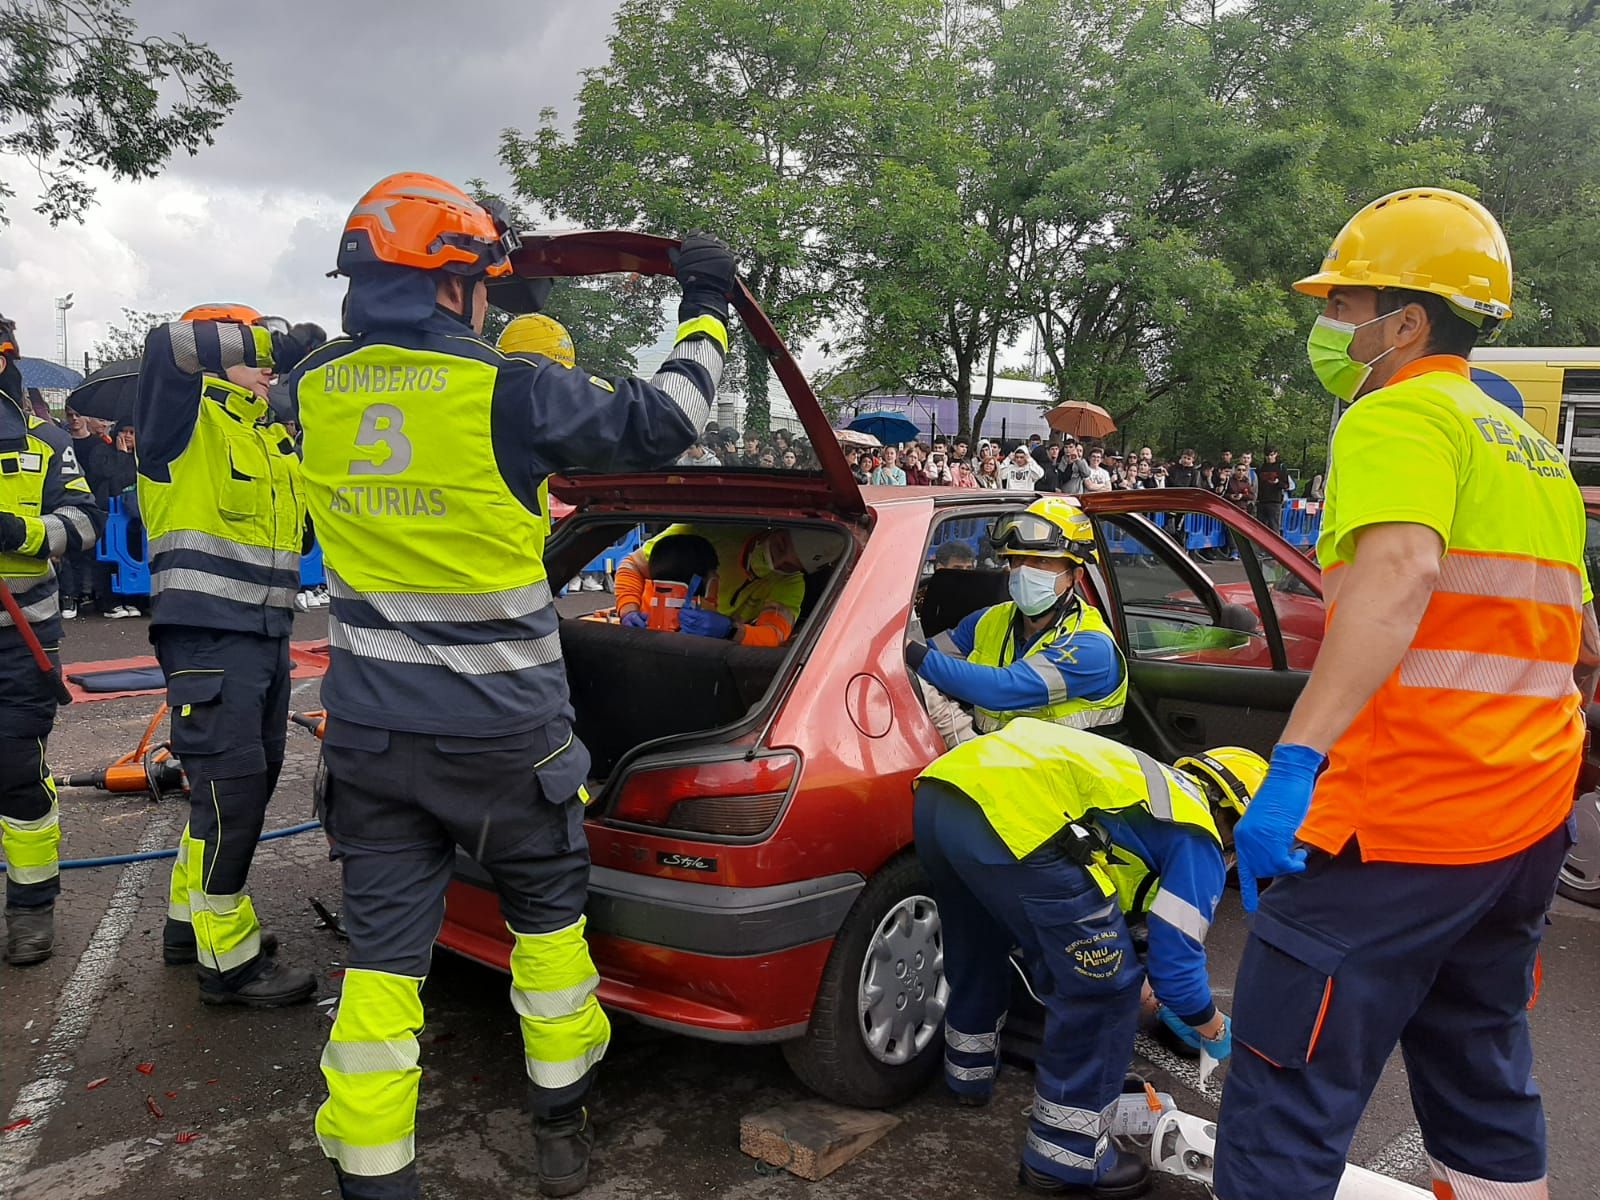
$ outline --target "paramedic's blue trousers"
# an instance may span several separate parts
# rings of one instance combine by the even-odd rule
[[[1572,840],[1564,824],[1526,850],[1503,860],[1457,867],[1361,861],[1354,843],[1337,857],[1313,851],[1306,873],[1278,881],[1264,895],[1239,970],[1235,994],[1233,1055],[1219,1119],[1215,1191],[1219,1200],[1327,1200],[1334,1196],[1358,1120],[1394,1046],[1402,1048],[1416,1114],[1440,1196],[1514,1200],[1540,1194],[1546,1171],[1545,1120],[1532,1066],[1528,1013],[1535,994],[1537,954],[1558,871]]]
[[[1046,1008],[1045,1034],[1036,1064],[1035,1095],[1022,1157],[1027,1166],[1067,1183],[1088,1185],[1115,1164],[1108,1124],[1132,1055],[1143,973],[1120,910],[1085,870],[1046,845],[1019,861],[993,831],[978,805],[953,786],[931,778],[917,784],[914,819],[917,854],[930,878],[944,933],[946,974],[951,991],[946,1017],[945,1082],[957,1094],[986,1095],[993,1087],[998,1060],[998,1040],[1012,984],[1009,948],[1019,946],[1034,990]]]

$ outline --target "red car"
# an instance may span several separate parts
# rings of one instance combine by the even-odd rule
[[[805,602],[791,642],[765,650],[581,619],[562,622],[577,728],[595,757],[587,829],[593,863],[588,922],[603,1004],[647,1023],[710,1040],[780,1043],[799,1077],[828,1098],[871,1107],[895,1102],[917,1089],[939,1061],[945,1001],[940,925],[912,849],[910,781],[944,749],[902,661],[914,608],[928,637],[1006,595],[1005,572],[986,558],[985,529],[995,516],[1030,502],[1032,494],[972,490],[857,487],[819,404],[771,325],[746,293],[735,301],[746,329],[767,352],[821,463],[816,472],[673,468],[654,475],[565,477],[553,489],[572,508],[547,547],[551,579],[562,579],[640,523],[652,531],[676,520],[754,530],[783,524],[831,531],[839,538],[836,562],[807,577]],[[1310,658],[1301,626],[1321,598],[1316,567],[1242,512],[1204,491],[1112,492],[1082,498],[1102,534],[1140,543],[1137,557],[1105,555],[1091,588],[1128,654],[1132,685],[1126,722],[1112,733],[1167,759],[1223,743],[1270,748],[1303,684]],[[582,233],[530,240],[514,259],[520,282],[554,275],[667,274],[667,241],[628,233]],[[485,873],[462,855],[439,944],[504,970],[511,944]],[[1227,594],[1141,513],[1209,512],[1265,554],[1244,556]],[[978,569],[931,569],[935,548],[956,539],[974,548]]]

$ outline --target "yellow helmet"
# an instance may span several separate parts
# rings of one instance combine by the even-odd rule
[[[1347,222],[1331,245],[1318,272],[1294,283],[1295,290],[1322,299],[1333,287],[1396,288],[1431,293],[1446,299],[1462,317],[1481,327],[1485,319],[1504,321],[1511,317],[1512,265],[1508,244],[1497,220],[1476,199],[1442,188],[1415,188],[1393,192],[1367,205]]]
[[[1174,766],[1200,780],[1221,804],[1242,814],[1267,774],[1268,763],[1262,756],[1244,747],[1226,746],[1179,759]]]
[[[496,347],[503,353],[536,353],[548,357],[569,368],[575,365],[574,345],[570,334],[562,324],[545,314],[536,313],[518,316],[509,323],[499,337]]]
[[[995,519],[988,534],[997,554],[1008,556],[1024,556],[1068,559],[1081,564],[1095,562],[1097,555],[1092,522],[1073,498],[1062,496],[1045,496],[1035,500],[1023,513],[1012,513]]]

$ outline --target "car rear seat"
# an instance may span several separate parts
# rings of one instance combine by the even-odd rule
[[[709,730],[735,723],[761,700],[784,660],[787,648],[744,647],[717,640],[658,632],[581,619],[563,619],[560,628],[578,734],[592,752],[595,777],[608,776],[622,756],[640,744],[659,738]]]

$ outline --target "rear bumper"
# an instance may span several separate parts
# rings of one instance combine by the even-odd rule
[[[804,1032],[832,939],[865,882],[859,875],[847,874],[759,888],[738,888],[643,876],[596,866],[591,873],[587,934],[601,978],[600,1000],[647,1023],[715,1040],[754,1042],[788,1040]],[[438,938],[439,945],[501,970],[507,967],[511,941],[486,872],[466,856],[458,856],[456,879],[449,892],[447,916]]]

